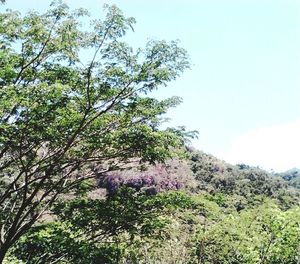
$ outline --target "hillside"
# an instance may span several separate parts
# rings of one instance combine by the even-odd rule
[[[150,165],[142,170],[136,168],[104,174],[98,176],[99,181],[98,186],[101,188],[107,189],[108,193],[112,193],[119,187],[123,185],[139,189],[143,187],[149,188],[156,193],[163,190],[184,190],[194,194],[207,193],[211,195],[222,194],[235,197],[235,205],[237,210],[243,209],[247,204],[252,203],[255,197],[266,197],[277,200],[281,206],[288,207],[299,204],[300,198],[299,184],[300,176],[298,170],[293,170],[280,174],[276,174],[270,173],[257,167],[253,167],[243,164],[232,165],[221,160],[209,154],[193,149],[188,149],[186,158],[170,160],[163,165]]]
[[[275,176],[281,178],[289,185],[294,187],[298,189],[300,189],[300,169],[294,168],[285,172],[279,173],[275,173]]]
[[[222,193],[230,195],[234,195],[239,199],[241,203],[250,203],[252,198],[258,195],[265,197],[273,198],[279,201],[281,205],[287,206],[299,204],[300,199],[299,182],[300,178],[299,171],[295,170],[280,174],[275,175],[257,167],[252,167],[244,164],[232,165],[218,159],[213,156],[200,151],[192,150],[194,151],[190,151],[189,163],[194,177],[198,183],[198,189],[212,194],[221,192]],[[243,206],[242,204],[237,206]]]
[[[11,252],[10,262],[30,259],[36,263],[43,261],[57,261],[62,264],[69,263],[97,264],[104,263],[182,263],[198,264],[241,263],[252,264],[261,263],[270,264],[281,263],[296,264],[299,259],[300,223],[300,191],[294,183],[298,176],[298,172],[292,171],[275,175],[258,168],[242,164],[232,165],[203,152],[188,148],[184,159],[172,159],[164,164],[150,165],[106,173],[96,174],[97,189],[92,182],[85,182],[73,197],[63,198],[51,211],[55,217],[36,226],[17,244]]]

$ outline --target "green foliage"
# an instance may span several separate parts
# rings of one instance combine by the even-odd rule
[[[292,169],[285,172],[279,173],[275,173],[275,176],[278,177],[282,178],[287,184],[294,187],[298,189],[300,189],[300,170],[298,169]]]
[[[73,201],[60,203],[53,209],[55,213],[61,221],[66,221],[72,225],[75,229],[79,229],[85,233],[92,233],[97,236],[104,237],[113,237],[125,232],[128,232],[132,238],[136,235],[142,236],[160,236],[160,228],[169,221],[163,218],[163,214],[168,214],[178,208],[189,208],[194,204],[189,197],[179,192],[166,192],[153,195],[149,195],[142,191],[137,191],[133,188],[123,187],[118,190],[116,194],[105,199],[76,199]]]
[[[57,261],[60,263],[113,263],[118,257],[120,250],[115,244],[111,244],[96,246],[95,244],[81,238],[79,233],[74,232],[70,225],[60,222],[55,222],[39,226],[32,229],[29,234],[22,238],[18,243],[13,252],[15,256],[24,261],[29,260],[33,263],[51,263]]]
[[[277,199],[283,208],[288,208],[300,204],[300,191],[290,186],[284,181],[278,177],[274,177],[274,175],[256,167],[251,167],[244,164],[240,164],[235,166],[226,163],[210,155],[197,151],[190,151],[190,166],[195,178],[198,182],[198,189],[212,194],[219,193],[227,194],[232,196],[237,210],[241,210],[248,206],[255,206],[259,201],[258,197],[267,197]]]
[[[177,78],[189,65],[186,51],[178,46],[178,42],[150,41],[146,44],[144,49],[135,50],[122,40],[127,31],[133,28],[135,20],[124,16],[121,10],[114,6],[105,6],[106,17],[102,20],[91,20],[89,27],[81,25],[89,19],[89,13],[85,9],[71,10],[63,1],[55,1],[44,15],[34,11],[25,15],[9,10],[0,14],[0,185],[0,248],[0,260],[12,244],[24,234],[56,200],[60,196],[79,186],[81,181],[93,177],[98,173],[120,169],[132,162],[147,163],[163,162],[174,155],[174,149],[180,148],[189,134],[182,129],[176,130],[172,129],[160,130],[159,126],[163,120],[162,116],[170,108],[180,103],[180,99],[176,97],[160,101],[146,96],[152,91]]]
[[[240,214],[236,213],[230,214],[217,223],[202,227],[198,232],[197,236],[195,249],[201,263],[272,263],[295,263],[299,260],[300,232],[299,225],[300,221],[299,208],[291,209],[285,212],[280,210],[273,202],[267,202],[254,209],[244,211]]]
[[[29,259],[35,263],[57,261],[61,263],[189,263],[213,264],[217,263],[274,264],[282,263],[295,264],[299,262],[300,230],[300,211],[298,206],[285,211],[279,208],[275,200],[257,198],[261,202],[251,208],[238,211],[229,204],[235,201],[230,195],[222,194],[211,195],[206,193],[191,196],[178,192],[164,192],[150,196],[143,192],[128,188],[120,188],[115,195],[100,199],[79,198],[57,204],[54,213],[58,217],[57,221],[37,226],[19,241],[12,254],[20,260]]]
[[[72,201],[60,203],[55,207],[54,212],[60,221],[37,226],[30,231],[28,235],[21,239],[14,250],[14,255],[23,260],[29,259],[35,263],[49,263],[52,261],[59,260],[63,263],[116,263],[122,258],[129,256],[133,257],[134,251],[134,247],[141,244],[144,240],[148,238],[160,240],[166,237],[166,229],[172,221],[167,217],[180,210],[187,209],[196,206],[190,197],[178,192],[168,192],[150,196],[142,192],[138,192],[130,188],[121,188],[116,194],[105,199],[76,199]]]

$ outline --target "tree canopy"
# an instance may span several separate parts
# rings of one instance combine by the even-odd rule
[[[184,131],[173,129],[160,130],[159,126],[163,120],[162,116],[169,108],[177,105],[181,100],[175,97],[161,101],[147,96],[150,92],[177,78],[189,65],[186,51],[178,46],[178,42],[150,41],[143,48],[135,50],[122,40],[128,30],[132,30],[135,22],[134,18],[128,18],[115,6],[105,6],[106,18],[93,20],[87,25],[89,14],[85,9],[71,10],[63,1],[55,1],[44,15],[32,11],[23,16],[17,12],[9,10],[0,14],[0,161],[0,261],[7,251],[49,208],[60,195],[70,191],[85,179],[92,178],[97,174],[146,162],[150,163],[161,162],[172,155],[173,150],[184,143]]]

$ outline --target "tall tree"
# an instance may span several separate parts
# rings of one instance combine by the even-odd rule
[[[82,181],[99,173],[120,168],[129,163],[163,161],[172,154],[172,149],[183,143],[183,133],[172,129],[160,130],[161,116],[168,108],[177,105],[180,101],[177,97],[161,101],[148,97],[148,93],[174,79],[189,65],[185,50],[179,47],[177,42],[149,41],[144,49],[135,50],[122,41],[122,37],[135,23],[134,18],[126,18],[116,6],[105,6],[106,16],[104,20],[93,20],[89,26],[84,24],[87,20],[88,12],[83,9],[73,11],[65,4],[59,1],[52,4],[49,10],[44,15],[33,11],[22,17],[18,12],[10,11],[0,14],[0,170],[0,262],[13,244],[34,224],[60,195],[69,191]]]

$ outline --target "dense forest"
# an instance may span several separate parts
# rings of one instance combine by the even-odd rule
[[[300,223],[300,189],[293,186],[299,175],[290,178],[286,175],[295,174],[295,170],[275,175],[258,168],[240,164],[233,166],[202,152],[188,148],[184,158],[168,160],[164,165],[149,165],[140,169],[121,170],[97,175],[96,178],[82,183],[75,193],[62,196],[45,216],[12,248],[7,263],[299,263]]]
[[[105,5],[106,16],[100,20],[90,19],[86,9],[72,10],[62,1],[55,1],[43,15],[33,11],[24,15],[8,9],[0,15],[0,263],[15,264],[61,263],[88,264],[123,263],[230,264],[300,264],[300,171],[296,168],[283,173],[270,172],[243,164],[232,165],[193,148],[189,140],[197,135],[196,131],[188,131],[183,127],[162,129],[167,110],[179,104],[182,100],[176,97],[160,100],[150,97],[152,91],[161,88],[177,78],[190,64],[187,52],[175,41],[149,41],[144,47],[136,50],[128,45],[123,38],[128,30],[133,30],[135,18],[127,18],[118,7]]]

